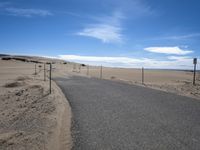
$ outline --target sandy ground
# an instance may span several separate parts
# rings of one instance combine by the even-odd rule
[[[0,60],[0,149],[21,149],[19,150],[28,149],[41,149],[56,150],[71,149],[73,142],[72,142],[70,130],[71,126],[71,110],[68,102],[62,92],[54,82],[52,82],[52,94],[49,94],[49,84],[48,80],[49,72],[49,65],[46,64],[45,71],[46,74],[44,74],[44,64],[37,63],[36,68],[37,75],[34,75],[35,71],[35,63],[31,62],[24,62],[17,60]],[[144,70],[144,84],[142,84],[141,69],[134,69],[114,68],[102,67],[102,78],[119,82],[125,82],[131,84],[136,84],[138,85],[174,93],[200,99],[200,74],[197,74],[197,79],[195,87],[192,84],[193,73],[188,71],[156,70]],[[42,62],[54,62],[52,66],[52,77],[67,77],[71,75],[80,75],[82,76],[100,78],[100,67],[90,66],[80,66],[80,64],[70,63],[71,62],[64,63],[64,61],[30,57],[27,59]],[[44,81],[44,75],[46,76],[46,81]]]
[[[200,73],[197,73],[196,78],[196,83],[195,87],[192,83],[193,79],[193,72],[187,71],[164,70],[149,70],[145,69],[144,72],[144,84],[142,84],[142,73],[141,69],[133,69],[117,68],[113,68],[103,67],[102,70],[102,78],[112,80],[125,82],[131,84],[135,84],[152,88],[165,91],[170,92],[181,95],[192,97],[198,99],[200,99]],[[62,69],[62,74],[69,74],[84,75],[84,76],[100,78],[100,74],[101,70],[100,67],[89,66],[89,70],[87,66],[81,66],[81,68],[79,64],[74,65],[73,63],[69,63],[67,64],[55,64],[53,65],[56,71],[56,72],[60,72]]]
[[[71,149],[72,144],[70,131],[71,125],[71,110],[67,101],[64,96],[62,92],[54,82],[52,82],[52,94],[49,94],[49,86],[48,77],[44,82],[44,71],[42,67],[38,67],[42,64],[37,64],[37,75],[34,75],[35,71],[35,64],[31,63],[12,60],[0,60],[0,149],[5,150],[14,150],[12,149],[21,150],[31,149],[38,150],[56,150]],[[46,75],[48,75],[48,69],[46,69]]]

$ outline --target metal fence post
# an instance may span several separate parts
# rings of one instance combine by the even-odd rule
[[[89,77],[89,64],[87,67],[87,74]]]
[[[44,81],[46,81],[46,66],[44,62]]]
[[[76,65],[74,64],[73,64],[73,71],[74,73],[76,69]]]
[[[102,66],[101,64],[100,73],[100,77],[102,80]]]
[[[79,65],[79,73],[81,73],[81,65]]]
[[[35,76],[36,74],[36,62],[35,64]]]
[[[197,62],[197,58],[194,58],[193,61],[194,67],[193,80],[193,85],[195,85],[196,75],[196,68]]]
[[[49,77],[49,89],[51,95],[51,74],[52,68],[52,64],[50,62],[50,66]]]
[[[144,84],[144,68],[142,66],[142,84]]]

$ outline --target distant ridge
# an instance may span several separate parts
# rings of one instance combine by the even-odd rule
[[[9,56],[11,55],[5,54],[0,54],[0,57],[4,57]]]

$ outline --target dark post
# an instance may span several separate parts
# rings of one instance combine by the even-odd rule
[[[73,64],[73,71],[74,73],[76,69],[76,65],[74,64]]]
[[[197,58],[194,58],[193,60],[194,68],[193,81],[193,85],[195,85],[196,75],[196,68],[197,62]]]
[[[46,66],[44,62],[44,81],[46,81]]]
[[[35,64],[35,76],[36,74],[36,62]]]
[[[89,64],[87,67],[87,74],[89,77]]]
[[[49,84],[50,95],[51,93],[51,74],[52,68],[52,64],[50,62],[50,68],[49,75],[49,79],[50,83],[49,81],[50,86]]]
[[[79,65],[79,73],[81,73],[81,65]]]
[[[100,73],[100,77],[102,80],[102,66],[101,64]]]
[[[142,84],[144,84],[144,68],[142,66]]]

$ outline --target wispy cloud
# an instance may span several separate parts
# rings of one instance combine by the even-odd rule
[[[26,17],[41,16],[43,17],[53,15],[50,11],[46,10],[38,9],[32,9],[16,8],[11,7],[9,8],[5,8],[5,10],[9,15],[18,16]]]
[[[127,2],[125,9],[129,8],[130,9],[130,13],[131,11],[136,17],[147,16],[155,15],[155,13],[156,15],[155,10],[152,9],[150,5],[149,5],[143,1],[139,0],[128,0],[128,4]]]
[[[190,50],[184,50],[176,46],[177,47],[148,47],[143,50],[147,51],[155,53],[172,54],[181,55],[184,55],[189,54],[194,52]]]
[[[98,24],[94,25],[90,25],[92,26],[90,27],[85,28],[83,31],[77,33],[78,35],[92,37],[98,39],[103,41],[101,42],[108,43],[121,43],[122,41],[122,36],[120,32],[121,32],[121,28],[119,27],[114,26],[106,24]]]
[[[192,34],[178,35],[172,36],[168,36],[161,38],[164,39],[177,40],[189,39],[190,38],[200,37],[200,33],[192,33]]]
[[[121,13],[115,13],[111,16],[98,17],[94,17],[94,20],[98,21],[98,23],[90,24],[89,24],[81,31],[75,34],[82,36],[85,36],[95,38],[100,40],[104,43],[122,43],[123,41],[122,37],[123,37],[121,32],[122,30],[121,24],[121,20],[123,17]]]
[[[157,14],[152,8],[149,3],[148,3],[143,0],[110,0],[112,1],[112,5],[109,7],[114,8],[117,10],[120,10],[127,16],[132,19],[134,19],[147,16],[149,17],[150,16]],[[109,0],[105,0],[106,2]]]
[[[179,60],[192,59],[190,57],[186,56],[168,56],[167,58],[170,60]]]
[[[124,43],[125,39],[125,37],[123,33],[124,27],[125,27],[123,21],[128,20],[136,19],[141,17],[148,16],[154,14],[154,12],[148,4],[143,1],[139,0],[109,0],[109,2],[106,1],[108,0],[103,0],[103,2],[107,2],[108,3],[108,7],[112,8],[112,10],[114,10],[111,15],[101,16],[97,16],[89,17],[93,19],[90,21],[95,23],[90,23],[85,26],[85,28],[80,31],[76,33],[77,35],[95,38],[102,41],[104,43]]]
[[[143,66],[147,68],[151,68],[170,69],[191,69],[192,67],[192,58],[188,57],[182,57],[170,56],[172,57],[165,60],[160,60],[145,58],[139,58],[121,57],[107,57],[93,56],[89,56],[71,55],[59,55],[59,57],[58,58],[66,60],[75,62],[84,63],[92,65],[102,65],[112,67],[116,67],[135,68],[139,68]]]

